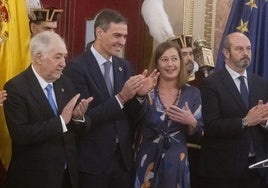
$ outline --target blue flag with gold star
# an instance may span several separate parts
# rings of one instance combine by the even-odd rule
[[[252,54],[252,60],[251,64],[247,70],[264,77],[268,80],[268,0],[233,0],[232,6],[226,26],[221,44],[219,50],[216,66],[216,70],[221,69],[224,65],[224,57],[222,53],[223,41],[224,37],[230,33],[235,32],[239,32],[243,33],[248,36],[251,42]]]

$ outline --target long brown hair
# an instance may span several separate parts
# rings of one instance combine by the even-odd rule
[[[180,60],[180,70],[177,78],[178,84],[178,88],[180,88],[188,82],[188,75],[186,71],[185,65],[182,59],[182,58],[179,45],[173,42],[169,41],[165,42],[164,42],[158,45],[154,51],[153,55],[151,59],[151,61],[149,65],[149,72],[154,71],[152,70],[157,69],[158,65],[158,61],[165,51],[171,48],[173,48],[177,50]]]

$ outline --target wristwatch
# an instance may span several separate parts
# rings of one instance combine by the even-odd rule
[[[248,122],[247,117],[243,117],[245,118],[242,118],[242,128],[245,128],[249,126]]]

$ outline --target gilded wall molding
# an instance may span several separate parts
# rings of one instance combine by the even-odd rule
[[[174,31],[175,35],[184,34],[192,34],[194,40],[199,39],[205,39],[207,42],[207,46],[214,49],[215,26],[216,12],[216,0],[178,0],[172,1],[168,0],[164,0],[165,8]]]
[[[214,46],[215,28],[216,3],[214,0],[206,0],[205,14],[204,27],[204,39],[206,40],[207,44],[208,47],[213,48]]]

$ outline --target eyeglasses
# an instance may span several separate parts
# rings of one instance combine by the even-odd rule
[[[163,56],[159,58],[159,60],[161,63],[165,63],[165,64],[171,61],[171,62],[176,63],[180,61],[180,60],[179,56],[173,56],[169,57],[165,56]]]

